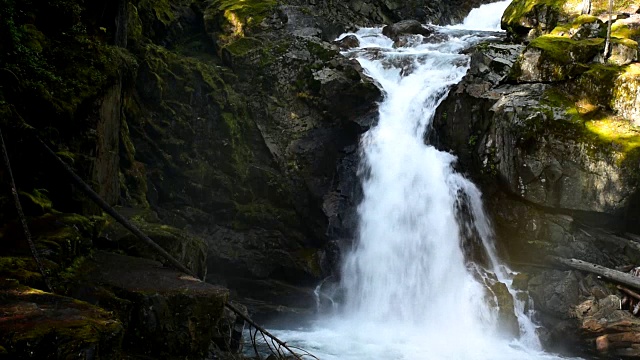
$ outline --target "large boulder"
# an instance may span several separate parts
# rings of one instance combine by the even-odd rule
[[[62,359],[81,358],[91,360],[121,357],[121,344],[124,332],[122,323],[110,312],[84,302],[15,284],[8,284],[5,279],[0,294],[0,313],[2,317],[0,324],[0,357],[10,359]]]
[[[633,125],[640,126],[640,108],[638,105],[640,102],[640,64],[635,63],[628,66],[616,79],[613,87],[612,108],[616,110],[618,113],[626,118],[631,119]]]
[[[98,251],[77,266],[73,274],[75,278],[68,291],[75,297],[98,304],[114,313],[125,325],[124,341],[123,346],[128,353],[159,358],[201,359],[207,355],[212,341],[218,334],[217,325],[223,315],[223,309],[228,299],[229,293],[227,289],[215,286],[169,268],[165,268],[158,262],[151,260]]]
[[[575,77],[588,69],[584,64],[589,62],[604,49],[604,38],[595,39],[575,40],[568,38],[550,35],[545,35],[532,40],[514,67],[510,76],[514,80],[520,82],[546,82],[561,81]]]
[[[433,33],[433,29],[423,25],[417,20],[404,20],[393,24],[383,27],[382,31],[383,35],[396,41],[400,36],[405,35],[417,35],[428,36]]]
[[[559,21],[564,19],[562,6],[562,2],[539,1],[533,0],[514,0],[507,8],[502,16],[501,25],[502,29],[507,31],[508,36],[515,41],[525,41],[550,32],[555,28]]]
[[[242,286],[251,281],[261,281],[282,295],[283,304],[288,301],[277,283],[304,287],[304,293],[335,270],[335,252],[327,249],[339,238],[348,237],[354,228],[351,213],[355,212],[359,185],[353,186],[358,163],[344,160],[355,156],[359,135],[369,127],[381,92],[356,63],[342,56],[338,47],[331,43],[345,26],[321,18],[331,9],[307,11],[298,4],[278,4],[274,1],[212,1],[188,8],[185,4],[175,4],[159,27],[168,35],[162,42],[155,37],[161,32],[143,27],[132,49],[140,63],[136,84],[124,108],[127,121],[123,134],[125,206],[134,207],[150,206],[157,215],[152,218],[136,218],[136,222],[202,276],[202,250],[207,248],[208,279],[216,283]],[[137,8],[137,18],[157,17],[158,13],[147,2]],[[124,245],[132,243],[130,236],[113,235]],[[129,254],[145,254],[142,247],[127,247]],[[269,297],[272,308],[279,306],[275,297]],[[197,16],[198,22],[190,21],[192,15]]]

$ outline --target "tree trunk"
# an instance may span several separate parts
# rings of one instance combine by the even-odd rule
[[[591,0],[583,0],[582,7],[582,14],[590,14],[591,12]]]
[[[613,0],[609,0],[609,18],[607,26],[607,33],[604,52],[603,57],[603,59],[605,63],[610,54],[610,46],[611,48],[610,40],[611,34],[612,20],[613,4]]]

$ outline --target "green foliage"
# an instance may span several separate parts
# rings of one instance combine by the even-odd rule
[[[34,189],[32,193],[21,191],[18,192],[26,198],[30,200],[30,202],[37,206],[41,208],[42,211],[46,211],[51,210],[52,206],[51,200],[47,197],[46,193],[49,192],[45,189]]]
[[[250,37],[242,37],[226,45],[224,49],[230,52],[234,56],[240,56],[240,57],[245,55],[251,51],[256,50],[262,47],[262,42],[256,38]]]

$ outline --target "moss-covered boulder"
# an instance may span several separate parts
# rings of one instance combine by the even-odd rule
[[[511,79],[521,82],[550,82],[567,80],[575,77],[589,68],[583,65],[591,60],[604,49],[604,39],[595,39],[575,40],[561,36],[545,35],[535,39],[530,43],[513,68],[510,75]]]
[[[84,302],[73,299],[44,292],[23,286],[8,287],[4,284],[0,292],[0,346],[4,351],[0,356],[12,359],[69,359],[73,358],[94,359],[120,358],[121,354],[121,344],[124,332],[121,322],[107,311]]]
[[[519,41],[530,40],[543,34],[548,33],[555,28],[559,21],[565,19],[563,8],[564,1],[560,0],[515,0],[506,9],[501,21],[501,27],[505,30],[512,39]]]
[[[559,25],[568,30],[572,27],[582,33],[578,36],[585,35],[585,32],[600,32],[603,27],[583,26],[587,24],[595,24],[595,17],[608,12],[608,1],[589,1],[586,8],[583,0],[513,0],[503,15],[501,22],[502,29],[506,30],[509,37],[516,41],[529,41],[539,36],[551,33]],[[614,1],[614,13],[628,12],[632,2],[628,1]],[[578,23],[570,24],[575,20],[581,18]]]
[[[613,88],[613,94],[611,106],[616,111],[622,116],[630,120],[634,126],[640,126],[640,107],[637,105],[640,104],[640,64],[632,64],[625,68],[615,80]]]

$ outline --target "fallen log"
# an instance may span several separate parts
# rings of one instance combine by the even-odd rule
[[[624,285],[635,290],[640,291],[640,278],[634,276],[630,274],[626,273],[599,265],[576,259],[569,259],[557,257],[551,257],[551,260],[560,265],[581,271],[592,273],[612,282]]]

